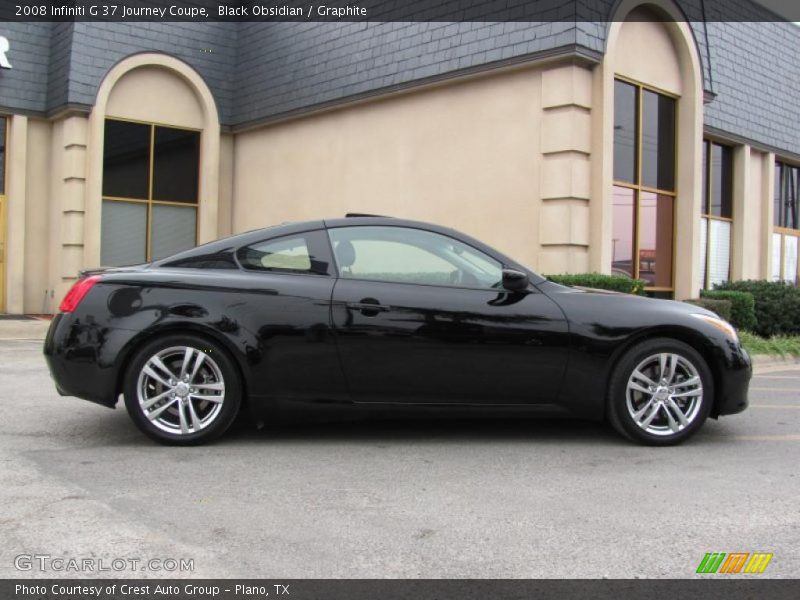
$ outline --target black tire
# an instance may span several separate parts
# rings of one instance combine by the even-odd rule
[[[149,437],[161,443],[172,445],[197,445],[206,443],[222,435],[235,420],[241,404],[242,388],[237,368],[225,350],[216,343],[192,334],[170,334],[158,338],[142,346],[132,357],[123,382],[123,392],[127,411],[136,426]],[[189,381],[180,388],[165,385],[173,380],[162,382],[152,375],[152,365],[145,371],[149,361],[161,353],[166,353],[158,359],[179,377],[182,364],[180,356],[190,355],[186,377],[190,376],[196,360],[198,364],[195,375],[196,387]],[[168,396],[148,409],[141,405],[163,394]],[[219,401],[200,400],[188,390],[206,394],[204,398],[223,398]],[[167,380],[164,371],[156,369],[156,375]],[[158,417],[150,418],[144,413],[152,414],[159,410]],[[182,380],[175,378],[176,387]],[[218,389],[221,376],[222,390]],[[184,354],[178,352],[182,347]]]
[[[631,440],[645,445],[656,446],[674,445],[683,442],[699,430],[709,415],[714,399],[713,376],[705,360],[695,349],[683,342],[668,338],[654,338],[638,344],[626,352],[613,369],[609,385],[607,404],[607,414],[610,424],[621,434]],[[662,371],[652,363],[645,362],[661,354],[676,355],[682,358],[685,363],[676,359],[672,374],[679,385],[668,388],[681,392],[692,391],[695,386],[681,387],[681,381],[691,381],[688,364],[694,368],[702,384],[702,390],[694,389],[695,397],[675,399],[667,390],[660,386],[661,381],[650,377],[657,386],[657,393],[651,395],[631,389],[630,400],[628,386],[636,368],[643,364],[654,366],[648,373],[654,374]],[[649,407],[641,421],[645,421],[651,410],[657,415],[647,428],[660,430],[654,434],[638,423],[631,412],[643,409]],[[692,408],[683,413],[684,418],[691,417],[686,424],[679,423],[672,405],[665,406],[671,399]],[[633,382],[647,387],[648,393],[652,388],[639,380],[638,375],[633,378]],[[669,418],[681,430],[673,431]],[[693,399],[699,399],[699,405],[690,404]],[[663,406],[655,407],[660,401]]]

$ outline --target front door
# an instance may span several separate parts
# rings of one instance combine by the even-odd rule
[[[343,368],[352,397],[359,402],[468,403],[481,404],[547,404],[556,402],[566,361],[566,321],[556,303],[534,289],[520,294],[501,289],[502,265],[493,258],[450,237],[433,232],[405,227],[360,226],[329,229],[340,274],[332,295],[332,319]]]

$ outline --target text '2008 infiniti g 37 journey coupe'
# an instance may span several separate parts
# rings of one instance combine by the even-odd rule
[[[67,293],[47,335],[44,351],[59,392],[114,407],[121,394],[134,424],[157,441],[179,444],[199,444],[223,434],[245,404],[262,421],[280,408],[319,406],[363,409],[412,407],[416,410],[522,413],[606,419],[625,437],[650,445],[679,443],[698,430],[707,418],[744,411],[752,365],[733,328],[713,313],[686,303],[565,287],[547,280],[479,241],[444,227],[396,219],[356,215],[339,219],[286,224],[229,237],[145,265],[88,272]]]

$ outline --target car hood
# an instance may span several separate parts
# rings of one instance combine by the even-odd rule
[[[667,315],[684,316],[694,314],[700,314],[718,317],[715,313],[699,306],[685,302],[665,299],[659,299],[607,290],[577,286],[567,286],[548,281],[541,286],[542,290],[558,302],[559,297],[563,297],[568,294],[574,295],[582,300],[580,304],[586,306],[592,306],[596,297],[598,307],[602,306],[612,308],[616,312],[622,312],[631,311],[631,313],[649,312]]]

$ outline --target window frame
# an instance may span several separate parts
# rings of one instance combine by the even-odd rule
[[[643,153],[642,149],[643,125],[643,96],[646,91],[670,98],[675,102],[674,119],[674,138],[672,163],[673,167],[673,184],[677,189],[678,171],[678,149],[679,145],[678,130],[679,112],[680,108],[679,101],[680,97],[675,94],[659,88],[618,74],[614,74],[614,80],[636,87],[635,117],[636,129],[635,133],[634,170],[634,182],[630,182],[614,179],[612,170],[612,195],[614,187],[620,187],[632,190],[634,195],[633,208],[633,220],[634,224],[632,266],[634,272],[630,275],[634,279],[640,279],[640,206],[642,193],[651,193],[657,195],[664,195],[672,197],[672,226],[671,281],[670,286],[646,286],[644,291],[674,293],[675,285],[675,274],[677,242],[677,191],[643,185],[642,180]]]
[[[704,261],[705,267],[704,279],[701,283],[701,290],[713,289],[710,279],[711,263],[711,230],[710,219],[730,223],[730,233],[728,269],[725,281],[730,281],[732,265],[732,258],[734,254],[733,236],[734,208],[733,188],[734,176],[734,160],[733,156],[734,146],[710,137],[703,137],[704,164],[705,168],[701,177],[705,177],[705,184],[701,196],[701,220],[706,219],[706,244]],[[712,161],[714,145],[726,148],[730,153],[731,199],[730,197],[731,217],[726,217],[719,215],[715,215],[711,212],[713,185],[713,166]],[[724,178],[724,168],[721,164],[722,174]]]
[[[200,198],[202,194],[201,186],[202,148],[202,129],[173,125],[159,122],[117,117],[104,117],[103,123],[104,131],[104,148],[102,160],[105,161],[105,122],[110,121],[149,126],[148,165],[148,181],[147,185],[148,195],[146,199],[122,196],[102,195],[102,180],[101,184],[101,202],[122,202],[142,205],[146,205],[146,221],[145,262],[149,263],[161,259],[152,257],[152,237],[153,205],[174,206],[195,209],[194,247],[197,245],[200,226]],[[197,199],[194,203],[153,199],[155,144],[155,131],[157,127],[199,133],[197,163]],[[105,177],[105,167],[102,175]]]
[[[372,224],[344,224],[326,228],[325,234],[328,241],[331,257],[337,279],[395,285],[418,286],[457,290],[469,290],[496,293],[508,292],[502,286],[495,288],[480,287],[459,285],[448,285],[420,282],[394,281],[383,279],[371,279],[358,276],[348,277],[342,277],[334,250],[330,232],[339,229],[353,229],[365,227],[381,227],[385,228],[392,227],[399,229],[408,229],[436,235],[452,240],[470,248],[474,251],[484,255],[499,263],[501,271],[509,267],[519,269],[518,265],[510,265],[500,258],[486,250],[451,235],[434,230],[401,224],[390,224],[386,223]]]
[[[791,283],[796,286],[800,286],[800,260],[798,260],[794,281],[790,281],[784,278],[784,273],[786,261],[786,244],[785,239],[790,236],[799,240],[796,243],[800,244],[800,214],[796,216],[798,223],[798,228],[785,227],[784,214],[783,208],[778,217],[773,214],[773,225],[772,230],[773,236],[770,237],[770,255],[773,250],[772,245],[774,241],[774,235],[780,235],[780,261],[778,267],[779,276],[778,281],[782,281]],[[780,169],[781,173],[779,180],[782,194],[784,177],[783,172],[784,168],[796,170],[797,180],[795,183],[797,196],[795,200],[796,204],[796,210],[800,213],[800,165],[784,159],[775,159],[775,170]],[[784,200],[782,195],[780,197],[782,201]],[[774,190],[774,194],[779,192]],[[780,224],[775,224],[776,220]],[[772,277],[771,272],[768,277]]]

